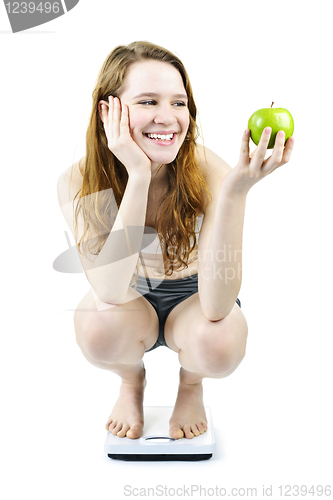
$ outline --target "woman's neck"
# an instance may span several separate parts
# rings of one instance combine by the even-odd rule
[[[168,178],[168,174],[167,165],[163,165],[156,163],[152,162],[152,166],[151,170],[152,174],[151,179],[151,187],[153,183],[154,184],[154,188],[159,188],[164,187],[166,183]]]

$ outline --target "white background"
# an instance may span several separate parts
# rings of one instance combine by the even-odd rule
[[[124,485],[146,488],[162,485],[172,488],[195,485],[210,488],[257,488],[257,498],[263,498],[262,490],[272,485],[277,499],[280,485],[332,485],[332,285],[332,37],[331,22],[333,11],[330,0],[229,1],[125,2],[82,0],[70,13],[45,25],[12,35],[3,3],[0,7],[1,85],[1,220],[2,224],[1,401],[1,446],[4,499],[107,499],[124,497]],[[205,404],[212,409],[218,449],[211,460],[199,463],[128,463],[109,460],[103,453],[104,424],[117,396],[120,382],[117,376],[87,364],[74,340],[73,311],[90,286],[83,274],[64,274],[53,271],[53,260],[67,248],[64,232],[68,229],[57,204],[56,185],[59,174],[84,154],[84,138],[96,76],[107,54],[117,45],[142,39],[157,43],[177,53],[184,62],[192,82],[206,144],[231,165],[236,166],[241,137],[250,115],[258,108],[274,106],[288,108],[295,119],[295,148],[291,162],[255,186],[248,196],[244,237],[243,285],[239,296],[250,328],[246,359],[229,379],[204,381]],[[176,354],[162,347],[145,356],[148,382],[144,404],[173,406],[177,392],[179,363]]]

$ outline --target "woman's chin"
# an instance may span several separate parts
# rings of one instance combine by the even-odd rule
[[[146,154],[152,162],[159,165],[164,164],[164,165],[172,163],[175,159],[178,153],[178,151],[177,150],[176,154],[169,154],[171,153],[165,154],[158,154],[160,155],[154,154],[149,154],[147,151]]]

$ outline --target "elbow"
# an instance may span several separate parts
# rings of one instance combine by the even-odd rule
[[[129,285],[131,284],[124,280],[124,278],[118,275],[107,274],[103,267],[89,270],[86,274],[89,282],[94,292],[94,295],[98,297],[98,299],[106,304],[119,305],[134,299],[129,299]]]
[[[111,286],[111,284],[105,282],[105,279],[100,279],[100,276],[95,277],[95,274],[90,272],[86,274],[89,282],[93,291],[94,296],[96,301],[110,305],[120,305],[126,301],[127,289],[122,288],[118,286]]]
[[[124,297],[123,295],[119,293],[115,294],[111,293],[110,289],[108,289],[104,290],[100,288],[92,287],[93,293],[96,303],[97,306],[103,307],[103,305],[120,305],[126,302],[126,294]]]
[[[202,283],[206,286],[204,286],[199,284],[199,297],[202,313],[209,321],[214,322],[224,319],[232,312],[235,306],[239,291],[240,291],[241,282],[233,283],[233,285],[223,289],[213,288],[208,281]]]
[[[203,315],[210,321],[213,322],[219,321],[224,319],[230,314],[233,309],[235,303],[233,302],[229,304],[226,303],[219,307],[211,305],[201,306]]]
[[[231,311],[226,312],[212,311],[205,312],[203,311],[204,316],[211,322],[215,322],[220,321],[226,318]]]
[[[96,294],[99,300],[104,303],[110,305],[120,305],[126,302],[126,297],[124,297],[120,295],[114,296],[110,295],[110,293],[98,293],[100,294]]]

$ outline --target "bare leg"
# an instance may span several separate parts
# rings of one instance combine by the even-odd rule
[[[178,354],[181,367],[178,393],[173,413],[170,420],[170,436],[176,439],[185,437],[190,439],[201,434],[207,430],[207,423],[203,400],[203,391],[202,382],[203,378],[222,378],[231,374],[244,358],[247,335],[247,323],[239,307],[236,304],[230,314],[223,319],[214,322],[210,321],[202,314],[198,294],[194,294],[174,308],[167,320],[165,328],[165,336],[167,344]]]
[[[207,423],[203,400],[203,394],[202,377],[196,374],[187,371],[181,366],[180,373],[180,379],[177,397],[173,413],[169,423],[169,435],[175,439],[179,439],[185,436],[190,439],[203,433],[207,430]]]
[[[74,320],[77,342],[87,360],[96,366],[113,372],[120,376],[122,380],[119,396],[106,424],[106,428],[119,437],[139,438],[142,432],[143,424],[143,405],[144,389],[146,385],[145,370],[142,358],[146,350],[154,344],[158,335],[158,318],[151,304],[135,290],[129,289],[129,301],[121,305],[114,305],[104,310],[97,309],[94,297],[91,290],[83,299],[76,310]]]
[[[131,366],[131,370],[126,370],[126,367],[122,366],[119,368],[118,373],[122,379],[119,396],[109,417],[106,424],[106,429],[110,431],[113,435],[120,437],[128,437],[133,439],[140,438],[144,424],[143,411],[143,404],[144,390],[146,385],[145,370],[142,360],[138,365]]]

